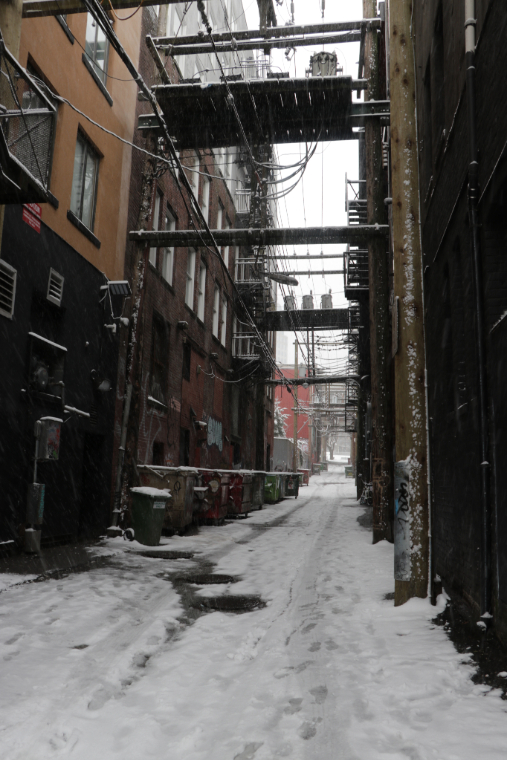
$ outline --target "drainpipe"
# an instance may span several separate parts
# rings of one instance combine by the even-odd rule
[[[476,24],[475,0],[465,0],[465,32],[467,79],[467,93],[469,148],[469,163],[468,193],[471,243],[476,305],[477,331],[477,349],[479,377],[479,402],[481,453],[481,536],[482,540],[480,600],[481,619],[485,629],[491,617],[491,505],[487,386],[487,378],[482,271],[482,263],[478,208],[479,190],[478,175],[479,171],[476,123],[476,70],[475,66]]]

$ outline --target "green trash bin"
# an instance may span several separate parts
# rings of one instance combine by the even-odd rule
[[[163,490],[145,486],[141,487],[131,488],[132,497],[131,516],[131,526],[134,532],[134,539],[143,545],[152,546],[158,546],[165,517],[166,507],[166,502],[172,497],[168,489]]]
[[[280,473],[276,472],[267,472],[265,477],[264,498],[266,503],[275,503],[279,501],[281,497],[281,480]]]

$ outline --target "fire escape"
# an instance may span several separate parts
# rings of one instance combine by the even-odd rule
[[[30,74],[21,66],[5,46],[0,37],[0,204],[40,203],[48,201],[48,184],[51,159],[50,150],[56,117],[56,108]]]

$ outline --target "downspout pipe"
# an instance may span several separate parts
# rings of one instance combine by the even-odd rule
[[[475,0],[465,0],[465,35],[467,79],[466,77],[469,144],[468,196],[471,243],[476,305],[478,376],[481,457],[480,473],[481,493],[481,557],[480,610],[482,622],[488,626],[491,619],[491,504],[489,444],[487,371],[481,246],[479,220],[479,172],[476,117],[476,74],[475,59],[476,37],[476,13]]]

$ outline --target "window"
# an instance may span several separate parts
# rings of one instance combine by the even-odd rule
[[[189,249],[188,254],[187,265],[186,282],[185,303],[193,310],[194,298],[195,269],[196,263],[196,253],[194,249]]]
[[[203,181],[202,198],[201,209],[204,217],[207,223],[209,223],[209,217],[210,195],[210,189],[211,181],[208,176],[204,176]]]
[[[219,328],[220,306],[220,288],[216,285],[214,291],[213,311],[212,332],[213,336],[217,338],[219,337]]]
[[[174,246],[170,246],[163,249],[162,260],[162,275],[167,282],[172,285],[173,281],[174,250]],[[176,230],[176,219],[168,209],[166,209],[164,228],[171,231]]]
[[[227,321],[227,300],[225,296],[222,300],[221,326],[221,330],[220,339],[222,345],[226,345]]]
[[[225,246],[223,250],[223,256],[224,262],[227,268],[229,267],[229,254],[230,248],[229,246]],[[230,228],[230,223],[228,219],[229,218],[226,218],[224,228],[224,230],[229,230]]]
[[[57,344],[43,336],[30,332],[29,385],[34,391],[62,399],[64,384],[63,380],[64,376],[65,359],[67,348]]]
[[[205,297],[206,275],[207,270],[205,264],[201,262],[199,274],[198,291],[197,315],[200,320],[204,322],[205,310]]]
[[[152,460],[152,464],[156,466],[165,466],[164,449],[164,443],[162,442],[154,441],[153,444]]]
[[[155,231],[159,230],[160,224],[160,216],[161,194],[156,190],[155,198],[152,228]],[[157,246],[150,248],[149,255],[149,262],[156,268],[157,262]]]
[[[105,85],[106,79],[108,61],[109,45],[107,38],[103,30],[90,13],[87,13],[87,20],[85,50],[89,60],[93,65],[93,69],[101,82]]]
[[[99,156],[82,134],[78,131],[75,154],[71,199],[71,211],[89,230],[93,231],[95,213],[99,160]]]
[[[3,260],[0,259],[0,315],[12,319],[14,308],[16,288],[17,271]]]
[[[46,296],[49,301],[59,306],[61,305],[63,295],[64,277],[57,272],[52,268],[50,268],[47,293]]]
[[[36,84],[44,90],[47,100],[40,96],[36,89],[28,85],[24,89],[21,96],[21,106],[24,111],[32,111],[32,114],[25,114],[23,120],[26,124],[26,130],[15,126],[16,118],[10,125],[14,131],[9,137],[9,120],[4,120],[2,127],[5,132],[8,143],[16,158],[23,163],[30,173],[49,187],[52,164],[58,112],[58,104],[44,86],[46,83],[41,72],[28,61],[26,69],[29,75],[34,78]],[[50,110],[49,103],[53,106],[55,110]]]
[[[165,321],[158,315],[154,313],[152,327],[152,356],[150,386],[150,393],[151,397],[162,404],[166,403],[165,395],[166,389],[168,358],[168,342],[167,327]]]
[[[220,202],[219,201],[219,206],[217,214],[217,229],[222,229],[223,223],[223,208]]]

